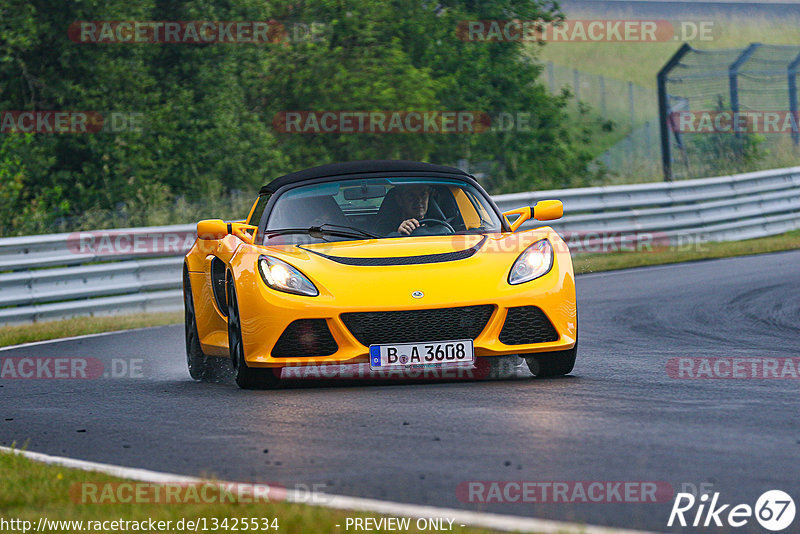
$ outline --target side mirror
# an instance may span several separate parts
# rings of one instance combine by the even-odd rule
[[[563,203],[558,200],[544,200],[538,202],[532,209],[534,219],[541,221],[545,221],[558,219],[563,216]]]
[[[197,234],[199,239],[208,240],[217,240],[222,239],[229,233],[227,223],[220,219],[210,219],[197,222]]]
[[[556,200],[544,200],[536,203],[536,206],[528,206],[504,212],[503,215],[510,226],[512,232],[517,230],[523,223],[532,218],[541,221],[545,221],[557,219],[563,216],[563,202]],[[517,218],[512,223],[507,217],[517,214]]]

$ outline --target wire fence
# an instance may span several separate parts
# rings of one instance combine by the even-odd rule
[[[611,131],[620,132],[619,140],[602,153],[597,159],[613,175],[629,177],[636,176],[652,176],[659,171],[653,162],[659,150],[658,115],[658,104],[656,91],[633,83],[582,71],[548,62],[545,69],[546,82],[552,94],[559,94],[565,87],[572,93],[574,101],[589,105],[592,114],[604,120]]]
[[[752,44],[743,48],[712,50],[700,50],[684,44],[658,74],[660,132],[662,136],[662,163],[665,179],[698,177],[710,173],[733,172],[754,166],[766,153],[784,150],[794,151],[800,140],[797,123],[798,113],[797,76],[800,65],[800,46]]]

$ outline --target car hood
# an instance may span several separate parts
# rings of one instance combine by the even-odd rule
[[[531,244],[540,239],[550,237],[558,239],[550,227],[544,227],[517,233],[502,233],[374,239],[300,245],[278,245],[257,247],[260,254],[267,254],[286,261],[300,270],[325,293],[336,294],[355,291],[367,291],[371,287],[381,287],[383,295],[396,293],[406,295],[417,289],[438,293],[442,287],[451,287],[452,291],[442,292],[442,299],[455,298],[457,291],[463,292],[464,284],[469,284],[472,293],[483,293],[487,296],[512,289],[507,283],[508,272],[516,258]]]
[[[416,259],[415,263],[423,264],[439,256],[452,255],[452,261],[488,253],[521,253],[528,244],[547,235],[546,229],[539,229],[543,231],[531,231],[514,234],[506,233],[454,235],[444,236],[427,236],[396,238],[370,239],[296,245],[272,245],[260,247],[265,253],[278,255],[289,262],[288,258],[305,259],[313,256],[333,261],[344,259],[358,260],[377,259]],[[532,236],[530,232],[535,232],[539,237]]]
[[[372,240],[329,244],[328,243],[298,246],[302,249],[327,260],[346,265],[359,266],[368,266],[417,265],[455,261],[469,258],[479,252],[488,239],[485,235],[453,235],[451,236],[430,236],[426,238],[407,238]]]

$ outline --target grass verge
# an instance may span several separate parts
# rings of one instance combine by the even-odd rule
[[[176,529],[179,520],[205,521],[206,531],[200,522],[198,532],[229,532],[233,530],[256,532],[280,532],[301,533],[344,532],[346,518],[379,518],[376,514],[332,510],[319,506],[282,502],[232,503],[208,502],[198,505],[187,490],[178,494],[181,504],[164,504],[145,502],[113,502],[111,496],[140,495],[113,484],[127,481],[103,474],[42,464],[15,454],[0,453],[0,476],[4,482],[0,487],[0,507],[2,519],[30,521],[29,530],[35,530],[41,517],[49,521],[47,532],[152,532],[151,528],[137,529],[125,524],[117,525],[130,528],[91,528],[90,521],[171,521],[171,532],[195,531],[193,528]],[[96,494],[102,502],[82,503],[87,485],[98,490]],[[493,531],[460,527],[454,521],[452,532],[475,534]],[[205,492],[205,501],[220,501],[218,492]],[[52,521],[82,521],[83,525],[56,525]],[[409,529],[402,532],[431,532],[416,529],[416,520],[411,519]],[[153,486],[148,483],[127,482],[147,490]],[[263,518],[278,528],[263,529]],[[252,529],[251,518],[257,519],[258,529]],[[212,528],[215,518],[219,524],[219,528]],[[154,500],[150,498],[137,498],[136,501]],[[243,528],[243,519],[247,519],[247,528]],[[20,527],[9,531],[21,532]],[[204,495],[201,487],[197,494]],[[157,527],[160,532],[168,531]],[[153,495],[152,489],[146,495]]]
[[[164,312],[162,313],[146,313],[100,317],[80,317],[64,320],[34,323],[35,324],[17,325],[0,327],[0,346],[6,346],[29,342],[47,340],[65,337],[153,326],[159,326],[179,323],[183,322],[183,312]]]
[[[573,257],[574,270],[578,274],[647,266],[676,263],[709,259],[714,259],[800,249],[800,229],[779,235],[749,240],[726,242],[714,242],[694,244],[684,250],[679,249],[647,252],[621,252],[597,254],[580,254]]]
[[[529,46],[543,63],[549,61],[585,72],[633,82],[641,86],[655,89],[657,73],[677,50],[682,43],[677,41],[657,42],[599,42],[549,42],[542,46],[533,43]],[[709,21],[708,16],[700,16],[695,19],[713,23],[710,39],[686,41],[694,48],[705,49],[742,48],[753,42],[780,45],[797,45],[797,28],[800,23],[800,18],[793,14],[779,19],[768,17],[719,16]],[[604,7],[602,18],[615,19],[622,18],[643,19],[630,10],[618,9],[610,11]],[[598,18],[597,13],[572,12],[569,18],[575,20]]]

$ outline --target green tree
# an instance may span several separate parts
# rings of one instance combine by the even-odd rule
[[[93,111],[142,116],[143,129],[80,135],[64,134],[0,134],[0,195],[7,203],[0,211],[0,227],[4,234],[65,229],[92,224],[147,224],[152,213],[196,202],[225,205],[228,193],[252,190],[280,174],[318,164],[357,159],[387,158],[412,159],[452,164],[462,158],[488,165],[487,187],[494,192],[588,183],[586,124],[573,124],[566,112],[567,96],[551,96],[538,81],[542,67],[521,53],[520,42],[464,42],[455,31],[460,21],[512,18],[550,20],[561,18],[555,3],[543,1],[393,0],[315,0],[304,2],[249,0],[76,0],[55,6],[48,0],[6,0],[0,7],[0,109]],[[278,113],[291,110],[438,111],[482,111],[498,117],[527,114],[529,127],[474,134],[289,134],[276,131],[272,122]],[[124,21],[128,20],[284,21],[290,39],[264,44],[97,44],[69,40],[68,27],[76,21]],[[321,23],[323,31],[314,39],[292,39],[295,25]]]

